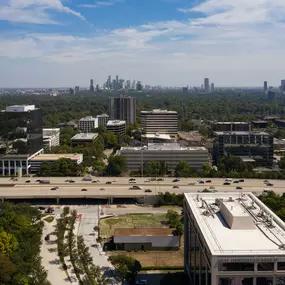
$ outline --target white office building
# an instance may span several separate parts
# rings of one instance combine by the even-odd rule
[[[178,128],[178,115],[176,111],[172,111],[157,109],[155,109],[151,111],[141,111],[141,123],[145,133],[158,133],[173,134],[177,134]]]
[[[52,151],[50,150],[52,149],[50,148],[55,147],[60,145],[60,128],[46,128],[44,129],[43,130],[43,147],[46,152]]]
[[[106,126],[108,121],[109,121],[109,115],[105,114],[99,114],[101,115],[97,115],[96,117],[98,120],[98,126],[102,126],[100,125]]]
[[[215,193],[185,193],[184,206],[184,263],[185,271],[190,278],[189,284],[212,285],[278,285],[285,284],[285,223],[279,218],[254,195],[251,193],[241,193],[233,192],[221,193],[217,192]]]
[[[91,132],[98,128],[98,118],[95,118],[91,116],[86,116],[88,117],[81,118],[78,122],[78,129],[82,132]]]
[[[119,150],[118,150],[117,154],[126,157],[127,166],[129,171],[138,171],[146,162],[151,161],[160,161],[164,162],[167,166],[169,171],[174,171],[178,163],[183,160],[187,162],[192,168],[197,169],[202,169],[204,163],[209,162],[208,151],[205,147],[182,147],[177,143],[166,143],[162,144],[156,143],[149,143],[148,146],[138,147],[123,147]]]

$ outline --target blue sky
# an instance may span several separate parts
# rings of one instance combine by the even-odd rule
[[[87,0],[0,0],[0,75],[0,87],[65,87],[77,85],[88,86],[90,78],[94,78],[95,83],[102,84],[108,76],[118,74],[121,78],[141,80],[145,84],[169,86],[198,86],[203,82],[203,78],[207,77],[218,86],[262,86],[264,80],[268,80],[270,85],[278,86],[285,77],[285,21],[285,0],[109,0],[105,1]]]

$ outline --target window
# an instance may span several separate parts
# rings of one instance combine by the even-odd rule
[[[256,280],[256,285],[273,285],[273,277],[257,277]]]
[[[272,262],[267,262],[262,263],[258,263],[258,271],[274,271],[274,263]]]
[[[285,262],[278,262],[277,265],[277,270],[280,271],[284,271],[285,269]]]
[[[220,285],[234,285],[238,284],[243,285],[253,285],[253,277],[245,277],[239,276],[237,277],[218,277],[218,281],[217,284]]]
[[[247,263],[241,262],[238,262],[234,263],[220,263],[219,266],[219,271],[254,271],[254,263]]]
[[[285,285],[285,277],[277,277],[276,281],[276,285]]]

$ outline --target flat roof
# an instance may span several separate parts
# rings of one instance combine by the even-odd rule
[[[141,111],[141,114],[177,114],[177,112],[175,111],[169,111],[165,109],[154,109],[150,111]]]
[[[221,135],[269,135],[268,133],[264,132],[248,131],[216,131],[218,132],[214,132],[214,134]]]
[[[164,228],[116,228],[114,234],[114,236],[173,236],[173,231],[176,229]]]
[[[72,141],[81,140],[79,141],[88,140],[93,140],[98,137],[98,133],[81,133],[77,134],[71,138]]]
[[[70,159],[73,160],[77,160],[81,159],[83,154],[79,154],[75,153],[77,154],[42,154],[38,155],[31,159],[31,161],[51,161],[56,160],[62,158]]]
[[[107,122],[107,126],[118,126],[126,124],[126,121],[114,120],[110,120]]]
[[[186,202],[189,206],[193,214],[203,236],[212,254],[219,256],[232,255],[236,256],[249,255],[285,255],[285,223],[279,218],[266,206],[256,197],[252,193],[222,192],[214,193],[185,193]]]
[[[122,147],[121,150],[127,150],[125,149],[137,151],[146,150],[180,150],[197,151],[201,150],[206,151],[208,150],[204,147],[181,147],[179,143],[148,143],[148,146],[138,147]]]
[[[82,118],[78,121],[96,121],[97,119],[95,117],[89,116],[87,116]]]
[[[213,124],[247,124],[247,125],[250,123],[246,122],[216,122]]]
[[[158,133],[152,134],[148,133],[144,135],[141,136],[148,138],[146,139],[161,139],[170,140],[171,138],[169,134],[162,134]]]

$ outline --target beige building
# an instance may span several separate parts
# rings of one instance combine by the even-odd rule
[[[142,127],[145,133],[158,133],[173,134],[177,134],[178,128],[178,115],[176,111],[172,111],[157,109],[155,109],[151,111],[141,111],[141,121]]]

